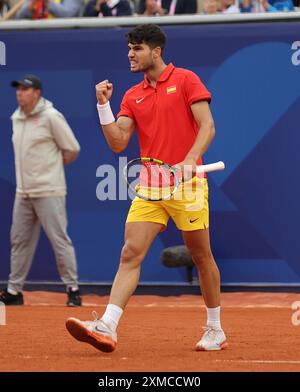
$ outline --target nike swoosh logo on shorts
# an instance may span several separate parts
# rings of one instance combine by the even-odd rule
[[[146,98],[144,97],[140,99],[137,99],[136,102],[138,104],[144,100]]]
[[[197,218],[193,220],[190,219],[190,223],[193,223],[199,219],[201,218]]]

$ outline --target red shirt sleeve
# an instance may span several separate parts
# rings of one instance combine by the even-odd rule
[[[129,95],[125,94],[122,100],[119,113],[117,114],[117,118],[119,118],[121,116],[125,116],[130,118],[134,120],[135,122],[135,118],[133,113],[129,106],[128,101],[128,96]]]
[[[195,102],[199,101],[204,100],[208,101],[210,104],[211,98],[211,94],[207,89],[198,76],[194,73],[190,71],[186,74],[185,83],[185,91],[187,100],[189,105],[191,105]]]

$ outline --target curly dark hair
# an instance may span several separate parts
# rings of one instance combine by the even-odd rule
[[[159,47],[161,48],[162,52],[165,47],[166,43],[166,36],[164,32],[160,28],[160,27],[154,24],[142,24],[144,25],[139,25],[134,28],[130,31],[125,34],[128,41],[128,43],[135,44],[140,44],[144,43],[148,45],[152,49]]]

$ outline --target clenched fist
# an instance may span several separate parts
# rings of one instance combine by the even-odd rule
[[[105,80],[99,83],[95,86],[96,90],[96,96],[99,104],[102,105],[108,102],[110,99],[112,95],[113,89],[113,84],[108,81],[109,80]]]

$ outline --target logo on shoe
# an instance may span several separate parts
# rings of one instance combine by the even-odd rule
[[[102,328],[97,325],[96,324],[95,330],[103,335],[107,336],[111,336],[111,335],[108,331],[103,328]]]

